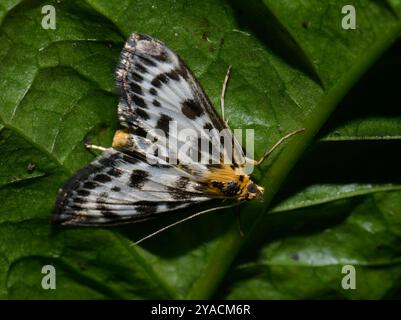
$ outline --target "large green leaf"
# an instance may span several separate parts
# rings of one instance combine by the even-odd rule
[[[274,207],[270,211],[275,212],[284,211],[328,202],[340,199],[381,191],[399,189],[401,181],[398,168],[401,161],[400,154],[393,151],[399,149],[400,145],[401,130],[400,121],[401,113],[397,104],[399,94],[397,85],[401,71],[400,54],[401,44],[399,40],[369,71],[347,95],[340,104],[332,116],[322,129],[320,134],[321,138],[307,158],[300,162],[288,181],[285,193]]]
[[[108,146],[117,124],[113,74],[124,39],[134,31],[150,34],[164,41],[181,55],[201,81],[212,101],[218,106],[221,83],[228,65],[234,65],[227,95],[227,114],[232,128],[255,128],[255,150],[258,157],[283,134],[305,126],[305,133],[295,138],[272,157],[254,176],[267,189],[264,204],[254,203],[242,208],[246,235],[258,235],[267,231],[259,221],[272,198],[293,166],[344,95],[359,78],[399,35],[401,26],[392,8],[376,1],[357,1],[358,29],[345,31],[340,28],[343,2],[310,0],[299,3],[292,1],[171,1],[117,0],[68,1],[8,1],[0,7],[0,155],[0,251],[1,297],[15,298],[207,298],[213,295],[245,241],[239,236],[235,216],[228,212],[209,215],[173,229],[145,243],[143,247],[132,247],[131,241],[177,217],[169,217],[136,225],[115,228],[73,229],[50,227],[49,220],[57,191],[73,172],[91,161],[94,157],[84,149],[82,142],[87,138],[98,144]],[[41,266],[52,263],[57,268],[57,290],[41,290]],[[57,14],[57,30],[41,29],[41,7],[46,4],[54,4]]]
[[[347,95],[345,99],[340,104],[322,131],[322,141],[344,141],[367,140],[401,140],[401,113],[399,109],[398,102],[400,98],[400,94],[398,90],[398,84],[400,80],[401,66],[401,43],[397,42]]]
[[[375,299],[389,297],[399,288],[401,279],[401,257],[400,253],[401,233],[401,192],[386,192],[367,196],[357,199],[339,201],[329,206],[325,205],[295,211],[282,215],[268,216],[265,222],[266,232],[270,234],[266,243],[256,252],[248,253],[252,261],[239,264],[229,278],[225,289],[221,290],[226,298],[290,299],[332,298]],[[342,271],[343,265],[351,265],[355,267],[356,289],[343,290],[342,280],[345,275]],[[289,227],[285,235],[279,231],[281,225]]]
[[[318,142],[312,152],[298,164],[286,183],[285,191],[278,198],[270,213],[264,220],[265,235],[259,240],[263,243],[262,248],[254,242],[246,248],[247,253],[230,273],[219,294],[226,298],[369,298],[400,297],[396,293],[400,286],[399,226],[401,193],[380,193],[380,191],[399,189],[401,180],[399,168],[400,158],[399,128],[397,118],[401,114],[396,105],[398,94],[396,86],[400,69],[399,54],[399,41],[368,73],[346,97],[322,132],[327,135]],[[344,290],[341,285],[343,276],[342,266],[350,264],[356,268],[357,290]],[[367,194],[373,196],[360,197]]]
[[[398,167],[401,162],[401,153],[396,151],[401,149],[401,142],[397,140],[357,140],[337,140],[318,142],[311,148],[306,156],[297,164],[292,173],[285,183],[285,187],[275,200],[275,204],[269,211],[278,212],[325,203],[341,199],[382,191],[396,190],[401,188],[401,172]]]

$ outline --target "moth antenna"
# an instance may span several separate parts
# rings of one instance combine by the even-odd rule
[[[222,88],[220,102],[222,117],[223,120],[226,124],[228,127],[228,120],[225,119],[225,97],[227,88],[227,84],[230,76],[232,66],[230,64],[229,66],[226,73]]]
[[[198,212],[185,218],[168,225],[148,235],[133,243],[131,244],[133,245],[137,245],[145,240],[150,238],[172,227],[201,215],[212,211],[220,210],[230,208],[238,205],[243,202],[240,202],[229,205],[211,208],[203,211]]]

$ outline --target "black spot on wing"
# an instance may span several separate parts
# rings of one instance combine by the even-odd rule
[[[213,171],[217,169],[221,169],[225,166],[222,165],[224,164],[218,163],[214,164],[208,164],[207,167]]]
[[[104,200],[108,198],[108,193],[107,192],[104,192],[100,193],[99,197],[103,199]]]
[[[137,158],[130,156],[126,154],[123,154],[122,158],[124,162],[126,162],[132,164],[137,164],[140,160]]]
[[[208,122],[209,123],[206,123],[203,127],[203,129],[208,130],[212,130],[213,128],[212,124]]]
[[[141,64],[139,63],[135,63],[134,66],[135,69],[139,72],[143,74],[146,74],[148,72],[146,68]]]
[[[157,212],[157,206],[153,204],[154,205],[144,205],[136,206],[135,208],[138,212],[140,214],[148,215],[153,214]]]
[[[138,206],[151,206],[157,204],[155,203],[160,203],[158,202],[143,200],[139,200],[141,201],[136,201],[134,204]]]
[[[166,205],[167,208],[170,209],[174,209],[183,204],[180,202],[167,202]]]
[[[130,76],[135,82],[139,82],[139,83],[143,81],[143,77],[139,74],[135,72],[132,72],[130,75]]]
[[[150,175],[148,173],[142,170],[133,170],[133,171],[130,177],[129,184],[130,187],[137,188],[139,189],[143,187],[144,183],[147,181],[147,177]]]
[[[179,81],[180,78],[178,73],[174,70],[170,70],[172,71],[166,73],[166,76],[171,79],[175,81]]]
[[[158,75],[151,81],[151,84],[155,87],[160,88],[162,84],[162,83],[167,84],[169,80],[166,74],[162,73]]]
[[[90,191],[83,189],[78,189],[77,192],[77,194],[83,197],[89,196],[90,195]]]
[[[160,102],[155,99],[154,99],[152,103],[154,106],[159,107],[161,106]]]
[[[141,118],[145,120],[148,120],[150,118],[147,112],[144,110],[140,108],[136,108],[135,110],[135,114],[136,114]]]
[[[132,81],[129,85],[130,89],[135,93],[141,95],[143,95],[142,89],[141,88],[137,83],[133,82]]]
[[[72,205],[68,207],[71,208],[69,209],[76,211],[80,211],[84,209],[80,206],[78,205]]]
[[[120,192],[121,190],[121,188],[117,186],[115,186],[110,189],[114,192]]]
[[[108,194],[107,192],[103,192],[97,197],[96,201],[99,205],[101,203],[105,203],[107,202]]]
[[[110,155],[112,156],[107,156],[99,158],[98,161],[101,165],[101,166],[106,167],[113,167],[115,163],[115,161],[120,157],[117,153],[115,154]]]
[[[83,188],[88,189],[94,189],[98,187],[98,184],[92,181],[87,181],[83,184]]]
[[[182,103],[182,107],[181,109],[184,115],[188,118],[192,120],[200,116],[204,113],[204,111],[199,103],[200,102],[197,102],[192,99],[187,99]]]
[[[191,193],[184,190],[179,189],[174,187],[167,187],[167,189],[170,195],[173,199],[180,200],[185,200],[190,199],[192,195]]]
[[[162,114],[157,122],[156,127],[156,128],[161,129],[168,137],[169,131],[169,122],[173,120],[172,119],[170,116],[163,114]]]
[[[157,66],[155,62],[148,58],[143,56],[138,56],[138,57],[142,63],[143,62],[145,65],[155,67]]]
[[[141,108],[146,109],[147,107],[146,103],[143,98],[135,94],[132,97],[132,99],[137,106]]]
[[[198,137],[197,140],[197,161],[202,161],[202,141],[205,140],[200,137]],[[206,145],[205,142],[204,144]]]
[[[110,218],[118,218],[120,217],[119,214],[118,214],[114,212],[109,209],[104,209],[106,210],[102,210],[101,212],[105,217]]]
[[[93,180],[98,182],[105,183],[110,182],[112,180],[109,175],[104,174],[100,173],[102,174],[97,174],[93,179]]]
[[[149,93],[152,95],[157,96],[157,90],[156,89],[152,87],[152,88],[149,89]]]
[[[225,137],[226,136],[222,135],[219,137],[221,146],[224,147],[225,145],[225,140],[226,142]],[[229,141],[228,143],[230,143]]]
[[[133,128],[132,133],[138,136],[142,137],[146,137],[148,132],[143,129],[144,128],[137,127],[135,128]]]
[[[119,169],[115,168],[110,168],[112,169],[108,170],[107,174],[110,175],[114,177],[120,177],[123,173],[123,171]]]
[[[188,80],[189,76],[188,68],[186,66],[184,62],[180,59],[178,68],[176,70],[177,74],[178,74],[183,78],[186,80]]]
[[[186,189],[187,186],[189,182],[189,178],[187,177],[180,177],[176,182],[175,184],[176,188],[182,189]]]
[[[85,203],[88,201],[84,198],[80,197],[74,197],[73,200],[75,203]],[[90,194],[89,192],[88,196]]]
[[[106,205],[99,203],[96,207],[97,210],[101,211],[101,214],[106,217],[109,218],[114,218],[119,217],[119,215],[111,210],[111,209],[106,206]]]

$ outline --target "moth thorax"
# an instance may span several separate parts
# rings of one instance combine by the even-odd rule
[[[129,138],[130,136],[127,132],[126,130],[117,130],[113,138],[112,147],[116,149],[123,149],[129,147],[132,143]]]

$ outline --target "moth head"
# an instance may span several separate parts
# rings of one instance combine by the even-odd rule
[[[250,180],[246,187],[247,197],[248,199],[252,199],[257,198],[255,199],[261,200],[263,199],[264,189],[264,188],[257,185],[257,184]]]

